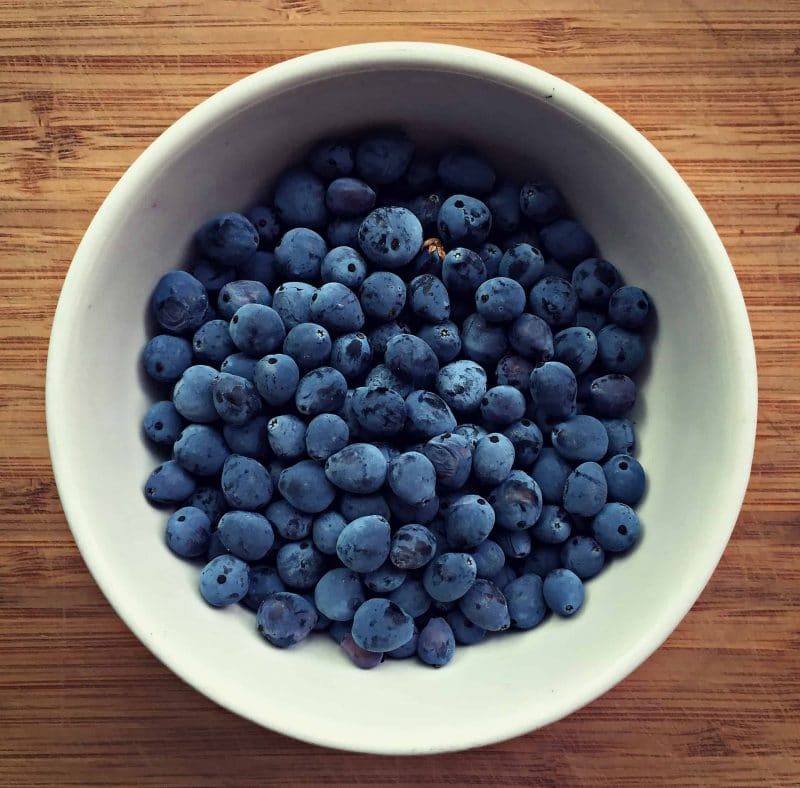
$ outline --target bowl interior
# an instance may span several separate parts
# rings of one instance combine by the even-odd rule
[[[749,332],[738,288],[718,238],[688,190],[660,157],[624,123],[579,91],[532,69],[478,53],[446,57],[435,48],[414,56],[364,51],[355,56],[325,53],[251,77],[182,119],[135,164],[100,211],[71,269],[55,326],[48,378],[49,427],[60,492],[79,545],[101,587],[138,636],[182,677],[224,705],[269,727],[322,744],[378,752],[428,752],[472,746],[508,737],[556,719],[595,697],[629,672],[665,638],[701,591],[723,548],[740,503],[749,464],[754,400]],[[204,606],[197,593],[197,567],[177,560],[163,544],[165,513],[149,507],[140,491],[156,459],[140,433],[140,418],[151,401],[136,364],[146,336],[146,303],[158,276],[185,260],[194,228],[217,211],[246,208],[268,192],[273,177],[311,142],[325,134],[383,123],[400,123],[419,140],[441,146],[458,140],[477,146],[517,181],[536,171],[550,175],[628,282],[639,284],[653,295],[658,317],[647,380],[636,413],[641,460],[649,476],[649,489],[640,510],[645,534],[637,549],[589,584],[585,609],[572,620],[550,620],[536,630],[457,650],[453,664],[437,672],[410,661],[389,661],[371,673],[355,670],[327,637],[317,637],[287,652],[271,648],[256,633],[252,613],[237,607],[220,611]]]

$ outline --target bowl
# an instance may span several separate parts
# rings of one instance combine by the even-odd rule
[[[597,697],[628,675],[664,641],[696,600],[717,564],[737,518],[748,478],[754,443],[757,397],[754,347],[742,295],[721,241],[694,195],[664,158],[624,120],[579,89],[525,64],[478,51],[445,45],[394,42],[346,47],[303,56],[252,75],[215,95],[181,118],[151,145],[122,177],[100,208],[76,252],[60,297],[50,342],[46,397],[50,447],[59,493],[79,550],[104,594],[138,638],[175,673],[217,703],[263,726],[320,745],[372,753],[413,754],[465,749],[513,737],[559,719]],[[197,595],[197,567],[174,558],[163,542],[166,514],[145,503],[141,485],[157,461],[140,433],[140,419],[151,400],[136,363],[147,335],[147,300],[158,277],[185,259],[193,231],[203,220],[226,209],[243,209],[265,193],[277,173],[320,136],[387,123],[400,124],[422,142],[462,141],[474,145],[515,178],[540,171],[554,180],[625,279],[651,292],[658,314],[647,378],[637,412],[640,458],[649,475],[649,489],[640,510],[645,532],[637,550],[587,585],[587,605],[573,620],[549,620],[539,628],[459,650],[448,668],[433,671],[413,661],[388,661],[372,672],[359,671],[323,636],[286,651],[272,648],[256,633],[253,614],[243,608],[211,609]]]

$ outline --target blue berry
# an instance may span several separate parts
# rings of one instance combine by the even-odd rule
[[[324,326],[334,334],[358,331],[363,327],[365,319],[361,305],[355,293],[345,286],[337,282],[331,282],[323,285],[317,292],[312,295],[310,312],[312,320]]]
[[[291,541],[296,541],[304,539],[310,535],[312,527],[312,518],[310,514],[300,511],[284,500],[278,500],[269,504],[265,511],[266,516],[272,526],[281,538]]]
[[[554,545],[537,543],[525,559],[522,565],[522,574],[535,574],[544,579],[552,570],[557,568],[561,565],[560,552],[560,546]]]
[[[589,518],[597,514],[606,502],[608,490],[603,468],[595,462],[584,462],[577,466],[568,477],[564,487],[563,500],[564,509],[571,514]]]
[[[351,633],[347,633],[342,638],[340,642],[340,647],[348,656],[353,664],[360,669],[372,669],[383,662],[385,655],[381,652],[368,651],[360,647],[353,638]]]
[[[249,567],[243,560],[231,555],[221,555],[209,561],[200,573],[199,589],[201,594],[207,603],[216,607],[221,607],[233,604],[241,600],[247,594],[249,583]]]
[[[478,495],[468,494],[457,499],[447,508],[446,523],[446,532],[448,543],[453,550],[460,550],[476,547],[486,540],[495,524],[495,512],[486,500]]]
[[[494,585],[502,592],[508,584],[516,578],[517,574],[511,566],[506,563],[497,575],[492,578],[490,578]],[[523,532],[518,534],[514,534],[511,536],[524,536]]]
[[[412,262],[411,267],[415,275],[424,275],[428,274],[436,276],[440,275],[442,263],[445,256],[445,251],[440,239],[433,237],[423,241],[422,247]]]
[[[360,443],[350,445],[328,458],[325,464],[325,472],[327,477],[336,487],[347,492],[362,494],[374,493],[382,486],[386,478],[387,462],[380,450],[370,444]]]
[[[495,244],[486,242],[477,249],[479,255],[484,262],[486,270],[487,278],[492,278],[499,275],[499,266],[504,252]]]
[[[238,309],[231,320],[230,331],[231,337],[239,350],[253,356],[259,357],[276,350],[282,343],[285,337],[285,328],[280,316],[275,310],[268,306],[260,304],[246,304]]]
[[[541,229],[540,236],[542,244],[546,252],[558,261],[566,265],[571,266],[591,256],[595,249],[594,239],[578,221],[567,219],[559,219]]]
[[[304,227],[318,229],[327,222],[328,214],[325,204],[325,186],[319,178],[304,167],[296,167],[288,170],[281,175],[276,185],[274,197],[274,206],[282,225],[287,228]]]
[[[503,592],[507,602],[511,626],[517,629],[528,630],[538,626],[544,618],[547,611],[547,607],[544,599],[542,578],[536,574],[524,574],[505,585]]]
[[[575,536],[565,542],[561,552],[561,560],[563,567],[573,572],[583,580],[596,576],[603,568],[605,561],[605,553],[595,539],[585,536]]]
[[[538,541],[548,545],[561,544],[570,537],[572,530],[572,521],[569,515],[561,506],[547,504],[542,507],[541,514],[531,532]]]
[[[247,608],[255,612],[266,598],[272,594],[287,591],[277,572],[273,567],[260,566],[250,568],[250,580],[248,590],[242,602]]]
[[[293,399],[299,382],[300,375],[298,366],[295,360],[288,355],[280,354],[272,354],[264,357],[256,363],[253,374],[253,381],[259,393],[268,405],[275,406],[283,405]]]
[[[508,629],[510,625],[509,612],[506,599],[502,591],[488,579],[477,579],[471,587],[459,601],[459,609],[465,617],[477,626],[485,630],[494,632]]]
[[[349,440],[349,430],[345,421],[339,416],[329,413],[325,413],[317,416],[310,422],[306,431],[305,442],[308,455],[314,460],[323,461],[346,446]]]
[[[368,433],[375,436],[387,437],[401,432],[406,423],[406,405],[404,399],[397,391],[381,386],[374,388],[361,387],[355,390],[352,400],[352,409],[355,417],[362,428]]]
[[[532,538],[530,532],[526,530],[511,531],[505,530],[496,534],[495,538],[498,544],[508,559],[522,559],[529,555],[533,547]]]
[[[424,503],[435,495],[436,475],[434,467],[425,455],[418,452],[407,452],[392,460],[388,465],[387,478],[390,488],[402,501],[414,505],[419,505]]]
[[[215,526],[223,513],[227,510],[227,504],[221,491],[216,487],[197,487],[193,493],[188,497],[184,503],[185,506],[196,508],[204,512],[209,519],[212,526]]]
[[[539,455],[543,444],[543,436],[537,425],[527,419],[522,419],[507,426],[503,433],[513,444],[515,452],[515,466],[520,467],[530,468]]]
[[[254,227],[258,233],[260,246],[265,247],[273,245],[280,234],[280,226],[277,214],[273,208],[266,206],[255,206],[245,213],[246,217]]]
[[[312,539],[315,546],[320,552],[329,555],[336,555],[336,544],[339,535],[347,523],[344,516],[338,512],[332,511],[327,511],[317,516],[313,521],[312,534]]]
[[[496,176],[494,171],[488,162],[477,153],[469,149],[459,148],[444,155],[439,162],[437,169],[437,173],[443,184],[451,191],[463,191],[467,193],[482,194],[488,194],[494,188]]]
[[[412,312],[419,318],[427,323],[439,323],[450,318],[450,297],[447,289],[440,279],[432,274],[422,274],[411,281],[408,288],[409,306]]]
[[[436,473],[437,483],[443,487],[451,489],[461,489],[469,478],[472,466],[472,452],[466,438],[460,435],[450,432],[445,432],[431,438],[424,447],[423,452],[433,465]]]
[[[365,217],[348,218],[336,217],[329,223],[326,229],[326,237],[331,247],[350,247],[355,249],[358,245],[358,231]]]
[[[640,501],[644,493],[646,480],[644,470],[638,461],[630,455],[624,454],[619,454],[614,456],[602,465],[608,488],[608,500],[634,506]]]
[[[430,607],[432,601],[420,580],[414,577],[408,576],[398,589],[390,593],[388,598],[397,605],[412,618],[417,618],[424,615]]]
[[[264,557],[271,548],[274,542],[274,534],[269,521],[263,516],[254,512],[240,511],[229,511],[222,516],[219,522],[218,530],[221,542],[231,554],[248,562],[258,560]]]
[[[352,636],[357,645],[368,651],[384,652],[398,648],[412,638],[414,630],[414,620],[395,603],[387,599],[374,598],[364,602],[355,613],[353,620]]]
[[[577,265],[572,273],[571,282],[580,301],[584,304],[596,309],[602,309],[607,306],[612,294],[619,288],[622,283],[620,275],[614,265],[605,260],[597,258],[588,258]]]
[[[226,357],[222,362],[220,366],[220,371],[228,374],[237,375],[245,378],[253,382],[256,366],[259,360],[242,353],[236,352]]]
[[[215,428],[202,424],[192,424],[185,427],[174,444],[173,453],[175,460],[186,470],[196,475],[209,476],[218,474],[230,453],[229,449],[221,434]]]
[[[321,264],[320,275],[323,282],[338,282],[353,290],[361,286],[367,275],[367,267],[360,254],[350,246],[342,245],[329,250]]]
[[[329,362],[332,348],[331,338],[327,329],[320,324],[308,322],[299,324],[290,329],[286,336],[283,345],[284,354],[292,358],[300,371],[306,372]]]
[[[500,484],[492,490],[489,499],[495,512],[496,522],[499,527],[508,530],[523,530],[531,528],[539,519],[542,509],[542,495],[538,483],[526,473],[518,469],[510,472]]]
[[[626,375],[615,373],[598,377],[591,382],[589,393],[589,401],[594,411],[601,416],[612,418],[620,417],[629,411],[636,402],[636,384]]]
[[[222,471],[221,482],[222,491],[229,505],[234,508],[246,511],[252,511],[264,507],[272,498],[273,486],[269,473],[257,460],[239,455],[230,455],[225,461]]]
[[[308,157],[308,165],[315,174],[326,180],[347,176],[354,170],[354,152],[351,145],[341,140],[323,140],[315,145]]]
[[[556,277],[545,277],[535,284],[530,291],[529,300],[532,312],[546,322],[553,328],[560,328],[573,324],[577,313],[578,301],[574,288],[567,280]]]
[[[536,481],[540,488],[544,502],[548,504],[561,504],[564,485],[572,469],[570,465],[565,461],[555,449],[546,446],[541,451],[531,470],[531,476]]]
[[[278,272],[285,280],[296,279],[302,281],[319,279],[322,262],[328,251],[325,241],[318,233],[306,227],[297,227],[286,232],[283,236],[280,243],[275,249],[275,261]]]
[[[493,191],[486,201],[493,218],[493,226],[496,231],[503,233],[510,233],[516,230],[520,221],[520,193],[519,188],[510,183],[503,183]]]
[[[195,507],[185,506],[174,512],[168,520],[166,528],[166,541],[168,546],[173,552],[182,557],[189,558],[197,557],[205,554],[210,540],[211,528],[210,520],[204,511]]]
[[[437,181],[437,169],[435,160],[427,154],[417,151],[413,156],[411,161],[402,179],[403,186],[413,193],[418,193],[433,188]]]
[[[529,386],[530,375],[533,370],[533,364],[529,360],[517,355],[506,355],[498,363],[495,372],[498,384],[505,386],[512,386],[520,391],[524,394],[528,392]]]
[[[224,286],[229,282],[238,278],[236,270],[232,267],[213,264],[205,260],[200,260],[193,265],[190,271],[191,275],[201,283],[208,293],[219,291]]]
[[[492,225],[492,215],[487,205],[478,199],[464,194],[455,194],[442,203],[437,220],[439,235],[447,249],[458,246],[478,246],[485,242],[491,231]]]
[[[238,277],[243,280],[256,281],[269,288],[273,286],[277,276],[275,256],[273,252],[265,251],[256,251],[245,263],[238,265]]]
[[[506,234],[498,240],[501,248],[504,252],[520,244],[526,244],[537,250],[540,246],[540,238],[536,226],[525,220],[521,220],[520,225],[514,233]]]
[[[464,437],[467,441],[470,449],[473,454],[479,440],[489,434],[488,431],[480,425],[472,424],[462,424],[457,426],[453,432]]]
[[[420,327],[417,333],[420,339],[426,342],[434,352],[440,364],[446,364],[452,361],[459,355],[462,345],[458,326],[449,320],[434,324],[426,324]]]
[[[360,288],[360,300],[364,313],[370,318],[384,322],[392,321],[401,313],[406,302],[406,286],[403,280],[393,272],[380,271],[367,276]]]
[[[291,542],[282,546],[276,556],[276,568],[281,579],[288,588],[305,591],[313,589],[321,579],[325,571],[325,558],[308,540],[300,542]]]
[[[332,367],[320,367],[309,372],[300,379],[295,396],[295,406],[299,413],[308,416],[314,416],[324,412],[336,412],[342,407],[347,391],[347,381],[341,373]]]
[[[230,321],[238,309],[245,304],[258,303],[269,307],[272,302],[272,297],[267,287],[259,281],[237,279],[223,286],[218,295],[217,306],[219,313],[226,321]]]
[[[456,608],[447,612],[446,619],[453,632],[456,643],[460,645],[473,645],[484,639],[486,635],[486,631],[464,617],[460,610]]]
[[[142,356],[142,360],[145,371],[152,379],[158,382],[175,382],[192,364],[192,345],[187,339],[170,335],[157,335],[146,344]]]
[[[400,525],[417,523],[422,524],[429,524],[436,516],[440,507],[440,499],[435,495],[429,498],[420,504],[411,504],[404,501],[390,490],[387,494],[387,501],[390,508],[392,521]]]
[[[473,313],[464,320],[462,326],[462,347],[463,355],[485,367],[493,367],[507,353],[508,345],[505,329],[500,325],[489,323],[483,316],[477,313]]]
[[[203,257],[221,265],[236,266],[245,261],[257,250],[260,240],[258,231],[248,219],[241,214],[232,212],[218,215],[203,225],[197,235],[198,250]]]
[[[575,326],[586,328],[593,332],[595,335],[603,328],[607,321],[605,312],[597,310],[579,307],[575,319]]]
[[[405,659],[416,655],[419,635],[418,629],[415,625],[412,637],[403,645],[395,649],[386,652],[385,656],[395,659]],[[364,652],[368,654],[372,652]]]
[[[481,366],[473,361],[464,360],[453,362],[442,368],[439,372],[436,383],[436,390],[449,407],[457,413],[466,413],[479,409],[481,400],[486,392],[486,373]]]
[[[192,340],[192,346],[194,354],[198,361],[212,365],[220,365],[226,357],[235,352],[236,348],[230,336],[228,322],[224,320],[211,320],[199,328],[195,333]]]
[[[439,362],[433,351],[427,343],[415,336],[408,334],[401,334],[391,338],[387,344],[385,355],[385,362],[389,369],[402,378],[409,380],[415,386],[424,388],[432,385],[439,370]]]
[[[608,372],[620,373],[630,375],[636,372],[644,361],[646,350],[645,342],[642,336],[615,325],[608,325],[597,334],[598,346],[598,363]]]
[[[378,208],[367,215],[360,227],[358,233],[359,244],[366,257],[374,263],[385,269],[397,269],[409,263],[418,253],[423,241],[422,227],[417,217],[410,211],[402,207],[391,206]]]
[[[223,428],[223,435],[232,452],[259,459],[265,458],[267,451],[267,418],[263,416],[258,416],[241,425],[225,424]]]
[[[445,257],[442,266],[442,279],[450,293],[466,296],[473,300],[476,288],[486,281],[486,270],[483,261],[477,253],[465,247],[457,246],[449,251]]]
[[[501,276],[509,278],[517,282],[524,288],[531,288],[543,275],[545,262],[540,250],[527,243],[519,243],[512,246],[505,251],[499,264],[498,271]]]
[[[586,415],[577,415],[559,424],[553,429],[551,437],[553,446],[560,455],[566,459],[574,462],[599,461],[604,457],[608,448],[608,435],[602,423],[594,417]]]
[[[633,454],[635,447],[635,432],[632,423],[627,419],[601,419],[602,422],[607,432],[608,438],[608,455],[625,454]]]
[[[272,451],[278,458],[286,460],[296,460],[305,453],[306,425],[299,417],[290,414],[286,414],[271,418],[267,425],[267,432],[269,444]]]
[[[361,180],[349,177],[340,177],[331,182],[328,186],[326,194],[326,205],[330,212],[335,216],[353,217],[362,215],[372,210],[376,200],[376,193],[368,184]]]
[[[489,322],[509,322],[514,320],[524,312],[526,301],[526,295],[522,285],[513,279],[503,276],[487,280],[480,285],[475,293],[475,302],[477,311]]]
[[[576,376],[587,371],[594,361],[597,354],[597,339],[594,333],[589,329],[577,326],[573,326],[564,329],[556,334],[553,341],[554,347],[554,356],[555,360],[569,366]]]
[[[508,333],[508,341],[513,350],[525,358],[537,363],[549,361],[553,356],[554,348],[552,331],[547,323],[539,317],[525,312],[511,324]]]
[[[495,485],[499,484],[507,478],[512,469],[515,457],[513,443],[503,435],[498,433],[491,433],[478,441],[473,457],[473,473],[482,484]]]
[[[526,403],[524,395],[517,389],[511,386],[499,385],[489,389],[481,400],[480,411],[485,422],[494,427],[505,427],[519,420],[525,415]]]
[[[143,429],[148,438],[156,444],[166,446],[172,446],[177,439],[184,426],[184,421],[171,401],[160,401],[153,404],[148,410],[143,419]]]
[[[408,524],[399,528],[392,537],[390,551],[390,559],[393,565],[403,571],[418,569],[424,566],[433,558],[436,548],[436,541],[430,530],[421,524]]]
[[[435,226],[441,204],[443,197],[438,193],[435,192],[427,194],[423,194],[415,197],[410,200],[400,202],[401,205],[409,210],[417,217],[424,229],[432,228]]]
[[[422,439],[426,441],[435,436],[453,430],[456,425],[456,419],[446,402],[436,394],[430,391],[417,390],[411,392],[405,399],[407,421],[406,426],[406,432],[409,437]]]
[[[552,184],[540,178],[536,178],[528,181],[524,184],[519,194],[519,201],[521,210],[524,215],[538,224],[548,224],[560,218],[565,213],[566,209],[562,196]]]
[[[577,392],[577,382],[574,374],[570,368],[558,361],[550,361],[537,365],[531,374],[530,381],[530,392],[533,405],[547,415],[554,417],[564,417],[574,412]]]
[[[195,487],[195,482],[192,476],[174,460],[169,460],[156,467],[147,479],[144,488],[145,496],[149,501],[160,504],[179,504],[194,493]]]
[[[560,568],[554,570],[548,574],[543,583],[543,596],[548,607],[559,616],[566,617],[572,616],[579,610],[583,603],[585,594],[583,584],[579,577],[568,569]]]
[[[205,320],[206,311],[209,305],[207,293],[202,284],[186,271],[172,271],[161,277],[152,294],[151,303],[154,316],[159,326],[172,333],[194,332]]]
[[[286,468],[280,474],[278,486],[279,491],[285,500],[300,511],[313,514],[321,513],[331,505],[336,495],[336,491],[327,478],[323,467],[318,463],[312,460],[304,460]]]
[[[360,177],[369,182],[381,186],[393,183],[401,178],[409,167],[414,151],[414,144],[403,131],[390,129],[373,132],[365,136],[358,145],[355,157],[355,168]]]
[[[313,604],[299,594],[288,592],[276,592],[266,597],[258,609],[256,618],[258,631],[274,646],[285,648],[302,641],[310,634],[317,622],[317,614]]]
[[[450,626],[444,618],[438,617],[430,619],[420,632],[417,643],[417,655],[423,663],[437,668],[449,664],[454,654],[456,645],[454,635]]]
[[[313,296],[317,293],[317,288],[312,285],[302,282],[285,282],[275,290],[273,297],[272,308],[278,313],[286,328],[290,329],[299,324],[311,321],[311,305]]]
[[[214,405],[218,415],[225,423],[241,426],[256,416],[261,411],[261,400],[255,387],[252,383],[244,378],[221,372],[215,379],[212,388]]]
[[[625,286],[618,289],[612,294],[608,306],[608,312],[611,322],[628,330],[637,330],[643,327],[650,311],[650,299],[646,292],[639,287],[631,286]]]
[[[406,576],[405,572],[401,570],[387,560],[380,568],[364,574],[364,585],[372,592],[378,594],[386,594],[397,589],[403,582]]]
[[[473,549],[470,553],[475,561],[477,569],[477,577],[480,578],[490,579],[499,573],[505,564],[505,553],[497,542],[491,539],[485,539]]]
[[[395,336],[408,333],[408,329],[399,325],[395,320],[390,322],[380,325],[369,332],[368,339],[373,352],[374,356],[381,356],[385,353],[388,341]]]
[[[427,564],[423,577],[423,584],[429,596],[439,602],[452,602],[462,597],[475,582],[477,574],[477,568],[474,560],[469,554],[461,552],[449,552],[439,555]]]
[[[365,600],[364,590],[359,576],[351,570],[346,568],[334,568],[323,575],[318,582],[314,591],[314,599],[317,609],[330,619],[334,621],[351,621],[356,611]]]

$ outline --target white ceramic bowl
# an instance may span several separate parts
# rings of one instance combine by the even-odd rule
[[[183,679],[226,708],[274,730],[321,745],[379,753],[412,754],[468,748],[512,737],[561,718],[597,697],[630,673],[664,641],[698,597],[721,556],[740,509],[753,452],[757,397],[754,348],[742,296],[722,243],[696,199],[664,158],[625,121],[582,91],[533,67],[482,52],[434,44],[384,43],[334,49],[291,60],[240,81],[196,107],[159,137],[126,172],[98,212],[78,249],[66,279],[53,326],[47,375],[47,416],[51,453],[60,495],[78,546],[97,582],[120,616],[151,651]],[[146,336],[146,304],[157,278],[183,261],[193,230],[211,214],[250,205],[307,144],[326,134],[388,122],[401,124],[421,139],[470,142],[519,179],[540,170],[556,181],[607,257],[653,297],[659,315],[650,369],[638,409],[640,456],[651,482],[640,511],[645,533],[637,551],[589,584],[586,607],[574,620],[550,620],[538,629],[459,650],[448,668],[432,671],[413,661],[388,661],[375,671],[358,671],[322,636],[285,652],[268,646],[256,632],[252,613],[238,607],[214,611],[197,594],[197,568],[172,556],[163,543],[164,514],[145,503],[141,486],[156,460],[140,434],[140,419],[150,401],[136,364]]]

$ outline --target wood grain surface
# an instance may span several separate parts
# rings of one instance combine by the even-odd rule
[[[368,0],[179,0],[1,0],[0,13],[0,602],[0,785],[112,785],[418,785],[800,785],[800,115],[800,3],[789,0],[640,0],[628,3],[597,0],[440,0],[436,3]],[[506,743],[467,753],[409,759],[363,756],[319,749],[258,728],[220,709],[175,678],[128,631],[101,595],[77,553],[57,498],[46,445],[43,384],[48,336],[60,286],[77,243],[104,196],[131,161],[168,125],[203,98],[252,71],[314,49],[385,39],[427,40],[470,45],[524,60],[572,81],[624,115],[665,153],[700,198],[723,237],[744,290],[757,343],[761,405],[756,457],[749,493],[731,543],[702,598],[661,650],[610,693],[559,724]]]

